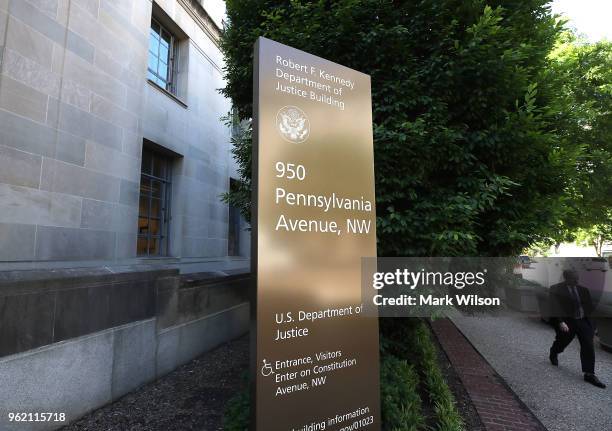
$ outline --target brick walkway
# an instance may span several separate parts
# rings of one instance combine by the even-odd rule
[[[487,431],[546,431],[544,427],[531,412],[517,397],[496,372],[477,351],[449,319],[439,319],[431,323],[433,330],[470,397]]]

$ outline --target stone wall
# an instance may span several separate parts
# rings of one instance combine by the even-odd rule
[[[0,262],[66,262],[66,266],[75,266],[74,261],[127,261],[136,258],[136,243],[141,154],[144,138],[174,152],[172,195],[172,219],[170,225],[170,256],[177,258],[226,258],[228,248],[228,207],[219,200],[220,194],[228,190],[230,175],[236,171],[229,152],[230,130],[220,119],[230,111],[230,103],[216,91],[223,86],[222,74],[223,60],[216,42],[218,35],[219,5],[215,2],[216,21],[209,18],[201,2],[193,0],[87,0],[0,0]],[[179,39],[179,90],[176,98],[146,80],[149,30],[152,14],[166,16]]]
[[[249,323],[248,289],[250,278],[248,274],[204,273],[181,276],[174,269],[136,268],[100,268],[84,270],[20,271],[0,273],[0,400],[0,430],[55,429],[60,423],[11,424],[7,422],[7,412],[65,412],[70,422],[90,411],[120,397],[142,385],[163,375],[210,349],[247,332]]]
[[[216,39],[223,11],[222,0],[28,0],[0,0],[0,401],[0,429],[29,429],[22,424],[6,424],[7,412],[66,412],[70,421],[166,373],[211,348],[248,331],[247,275],[219,271],[248,267],[248,258],[228,258],[228,207],[219,200],[237,169],[230,155],[230,130],[220,119],[230,111],[230,103],[220,95],[223,63]],[[170,257],[146,259],[136,257],[141,155],[144,141],[172,154],[172,219],[170,223]],[[149,30],[152,16],[165,21],[179,40],[179,86],[175,96],[147,81]],[[30,429],[54,429],[58,423],[32,423]],[[241,250],[248,250],[248,235],[242,235]],[[204,8],[214,6],[212,19]]]
[[[151,3],[145,0],[1,0],[0,5],[0,42],[2,49],[0,83],[0,261],[113,259],[135,255],[137,200],[142,139],[141,117]]]

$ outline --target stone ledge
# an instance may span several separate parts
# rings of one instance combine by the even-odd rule
[[[233,307],[249,300],[250,273],[244,270],[212,271],[179,275],[179,270],[155,265],[136,265],[116,267],[104,266],[88,268],[7,271],[0,274],[0,310],[6,310],[0,317],[0,357],[26,351],[132,322],[155,317],[158,330],[195,320]]]
[[[239,269],[237,270],[213,271],[207,272],[202,272],[180,275],[180,287],[185,288],[208,285],[214,285],[229,282],[237,281],[251,278],[251,273],[246,270]]]
[[[147,281],[152,282],[160,278],[178,276],[178,269],[169,269],[165,267],[149,265],[134,265],[136,266],[77,268],[47,269],[41,270],[17,270],[0,272],[0,297],[19,294],[35,293],[45,291],[54,291],[74,288],[93,287],[100,285],[123,283],[133,281],[143,282]]]

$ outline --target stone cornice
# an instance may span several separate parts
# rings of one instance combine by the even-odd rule
[[[195,0],[178,0],[178,2],[190,15],[194,20],[211,39],[218,48],[221,35],[221,30],[206,11],[199,1]]]

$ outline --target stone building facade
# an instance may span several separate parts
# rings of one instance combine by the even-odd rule
[[[231,104],[217,90],[224,86],[222,75],[223,61],[218,42],[223,25],[224,3],[220,0],[0,0],[0,400],[0,429],[13,429],[5,421],[9,411],[65,411],[68,422],[167,372],[217,344],[244,333],[248,327],[249,235],[245,222],[219,198],[238,175],[230,153],[231,128],[221,119],[231,111]],[[31,429],[54,429],[62,424],[33,424]]]

